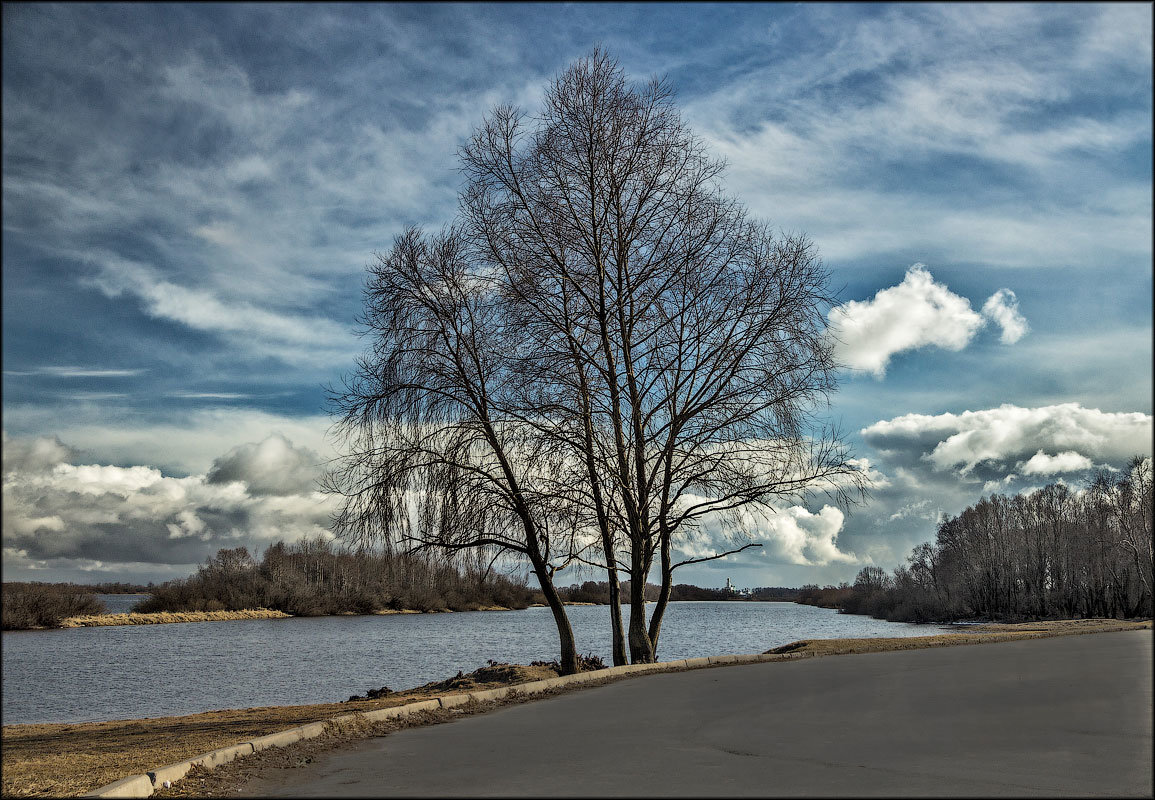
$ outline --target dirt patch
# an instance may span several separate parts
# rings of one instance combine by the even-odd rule
[[[948,626],[952,632],[918,637],[849,639],[803,640],[765,651],[766,654],[782,654],[797,658],[805,657],[877,652],[984,643],[1062,635],[1072,635],[1152,628],[1152,621],[1135,622],[1104,619],[1065,620],[1010,624],[992,623],[978,625]]]

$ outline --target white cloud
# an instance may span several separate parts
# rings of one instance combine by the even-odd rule
[[[925,498],[905,505],[888,516],[888,521],[892,522],[902,519],[919,519],[931,522],[937,522],[941,515],[941,509],[933,500]]]
[[[920,457],[938,470],[958,469],[961,474],[967,475],[980,464],[988,464],[1007,471],[1020,462],[1037,459],[1035,469],[1051,464],[1071,465],[1080,457],[1096,462],[1121,463],[1136,454],[1145,455],[1151,453],[1153,428],[1151,415],[1138,412],[1106,412],[1082,407],[1078,402],[1034,408],[1024,408],[1008,404],[992,409],[935,415],[910,414],[875,423],[860,431],[867,442],[881,450]],[[1039,456],[1048,452],[1061,453],[1055,457]]]
[[[251,399],[255,396],[247,393],[225,392],[190,392],[185,391],[169,393],[169,396],[183,399],[206,400],[234,400]]]
[[[982,316],[973,311],[968,300],[951,292],[945,285],[936,283],[923,264],[913,264],[899,285],[881,290],[869,301],[851,301],[829,311],[830,329],[838,341],[838,352],[844,363],[853,368],[869,371],[879,377],[883,376],[890,358],[897,353],[928,346],[935,346],[954,351],[963,349],[983,324]]]
[[[853,458],[847,459],[847,464],[861,472],[863,476],[868,482],[869,487],[872,491],[891,487],[891,481],[886,475],[877,469],[870,459],[863,457],[861,458]]]
[[[726,559],[725,563],[740,563],[755,559],[760,563],[770,562],[780,564],[823,566],[839,563],[858,563],[857,555],[839,550],[838,537],[845,519],[843,512],[835,506],[825,505],[816,513],[795,504],[776,513],[758,513],[748,508],[740,511],[736,519],[712,515],[704,518],[695,532],[677,545],[679,558],[701,558],[734,549],[748,542],[761,544],[762,548],[752,549]]]
[[[70,460],[76,452],[55,437],[10,438],[5,430],[2,435],[2,461],[4,474],[17,471],[40,472]]]
[[[162,278],[152,269],[142,264],[107,254],[98,259],[101,274],[90,282],[112,299],[127,293],[140,299],[146,312],[155,317],[180,323],[194,329],[224,335],[234,345],[264,355],[271,355],[291,364],[307,362],[319,365],[349,360],[356,351],[356,343],[349,326],[339,324],[331,320],[271,307],[261,307],[245,301],[223,300],[208,290],[184,287]]]
[[[843,512],[834,506],[824,505],[818,513],[812,513],[801,506],[793,506],[784,512],[770,517],[763,531],[771,544],[777,545],[777,555],[794,564],[821,566],[837,562],[854,563],[859,559],[852,553],[845,553],[839,550],[837,540],[845,519]],[[771,550],[770,557],[775,555]]]
[[[282,436],[299,448],[317,453],[322,460],[334,457],[335,451],[326,436],[333,419],[323,415],[287,416],[246,408],[221,406],[182,411],[179,416],[166,414],[162,422],[144,422],[134,415],[126,418],[111,418],[107,405],[94,404],[73,406],[65,416],[56,409],[24,406],[5,409],[5,425],[25,437],[36,431],[54,430],[62,440],[106,463],[155,465],[167,474],[206,474],[216,459],[242,442],[261,441],[274,434]],[[5,439],[5,460],[10,446]]]
[[[1013,344],[1023,337],[1029,330],[1029,325],[1020,312],[1017,299],[1015,293],[1009,289],[1002,288],[988,298],[982,308],[983,315],[999,325],[1002,329],[1001,340],[1003,344]]]
[[[251,495],[287,495],[309,492],[316,488],[316,482],[321,473],[321,457],[316,453],[306,448],[295,448],[291,442],[280,434],[273,434],[259,443],[240,445],[214,461],[213,465],[206,477],[207,482],[217,484],[238,481],[245,483]]]
[[[1039,450],[1034,456],[1017,467],[1024,475],[1049,475],[1070,472],[1077,472],[1089,469],[1093,466],[1091,459],[1074,451],[1065,451],[1053,456]]]
[[[1053,5],[999,15],[988,5],[960,6],[896,6],[848,25],[841,18],[824,27],[808,14],[793,35],[814,43],[765,66],[738,69],[686,104],[688,119],[730,166],[729,185],[758,213],[787,228],[808,231],[831,261],[907,253],[943,261],[964,253],[967,261],[1007,266],[1100,265],[1108,248],[1114,257],[1150,260],[1151,202],[1148,181],[1125,178],[1103,163],[1150,141],[1150,105],[1135,95],[1150,85],[1151,16],[1108,5],[1081,15],[1077,25]],[[905,164],[971,163],[992,173],[993,181],[944,195],[918,181],[891,181],[875,172],[899,173]],[[1120,101],[1117,112],[1052,113],[1057,104],[1071,103],[1080,92],[1093,92],[1103,101]],[[1008,172],[1028,177],[1041,199],[1032,210],[1002,185]],[[1049,28],[1057,23],[1073,28],[1069,44],[1058,46]],[[1133,194],[1134,202],[1121,202],[1120,193]]]
[[[29,371],[17,371],[5,370],[3,374],[20,376],[31,375],[43,375],[52,377],[71,378],[105,378],[132,377],[144,373],[144,369],[102,369],[72,366],[41,366]]]
[[[333,499],[313,490],[309,465],[316,454],[299,450],[282,437],[270,437],[261,443],[238,446],[216,461],[215,472],[243,472],[243,478],[219,483],[202,474],[174,478],[149,465],[74,464],[59,460],[70,453],[65,446],[7,438],[4,443],[6,468],[3,483],[3,537],[7,560],[9,551],[44,567],[56,564],[61,569],[81,569],[76,565],[85,559],[104,564],[138,562],[154,565],[178,565],[198,562],[222,547],[247,546],[255,550],[279,540],[294,541],[306,536],[332,537],[328,529]]]

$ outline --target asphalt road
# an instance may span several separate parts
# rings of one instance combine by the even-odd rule
[[[329,753],[309,767],[270,771],[246,787],[245,793],[267,796],[536,796],[1152,796],[1152,631],[1146,630],[735,666],[645,676],[501,709],[446,724],[404,730]]]

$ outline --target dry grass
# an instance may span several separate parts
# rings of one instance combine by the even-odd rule
[[[414,702],[449,693],[521,683],[556,676],[552,668],[499,665],[379,699],[355,702],[218,711],[186,716],[94,723],[19,725],[3,727],[3,795],[8,796],[76,796],[131,774],[137,774],[258,736],[355,711],[366,711]],[[803,640],[768,652],[781,654],[782,660],[832,655],[947,646],[1089,633],[1152,628],[1151,622],[1123,622],[1112,620],[1075,620],[1008,625],[967,626],[965,632],[906,638],[822,640]],[[430,722],[452,717],[446,712],[428,717]]]
[[[963,631],[918,637],[814,640],[803,640],[767,651],[772,654],[788,654],[795,658],[915,649],[985,643],[1002,641],[1152,628],[1152,621],[1135,622],[1104,619],[1066,620],[1011,624],[966,625]]]
[[[62,620],[60,627],[65,628],[96,626],[162,624],[169,623],[288,618],[292,616],[280,611],[264,609],[249,609],[236,611],[182,612],[130,613],[76,616]]]

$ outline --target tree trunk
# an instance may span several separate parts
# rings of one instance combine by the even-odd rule
[[[656,658],[662,621],[672,592],[671,539],[671,532],[663,525],[661,531],[661,561],[662,575],[660,593],[650,619],[649,630],[649,637],[654,658]]]
[[[574,634],[563,604],[544,565],[535,564],[534,569],[539,581],[540,586],[553,615],[559,638],[560,646],[559,662],[562,675],[576,674],[579,670],[578,658]]]
[[[612,636],[613,662],[614,666],[620,666],[628,664],[621,612],[621,590],[616,568],[612,559],[612,546],[606,549],[607,564],[611,567],[607,570],[607,575],[609,587],[609,599],[611,616]]]
[[[646,624],[645,594],[647,570],[643,564],[643,556],[639,551],[644,545],[635,544],[631,567],[629,641],[631,659],[632,663],[653,663],[654,654]]]

